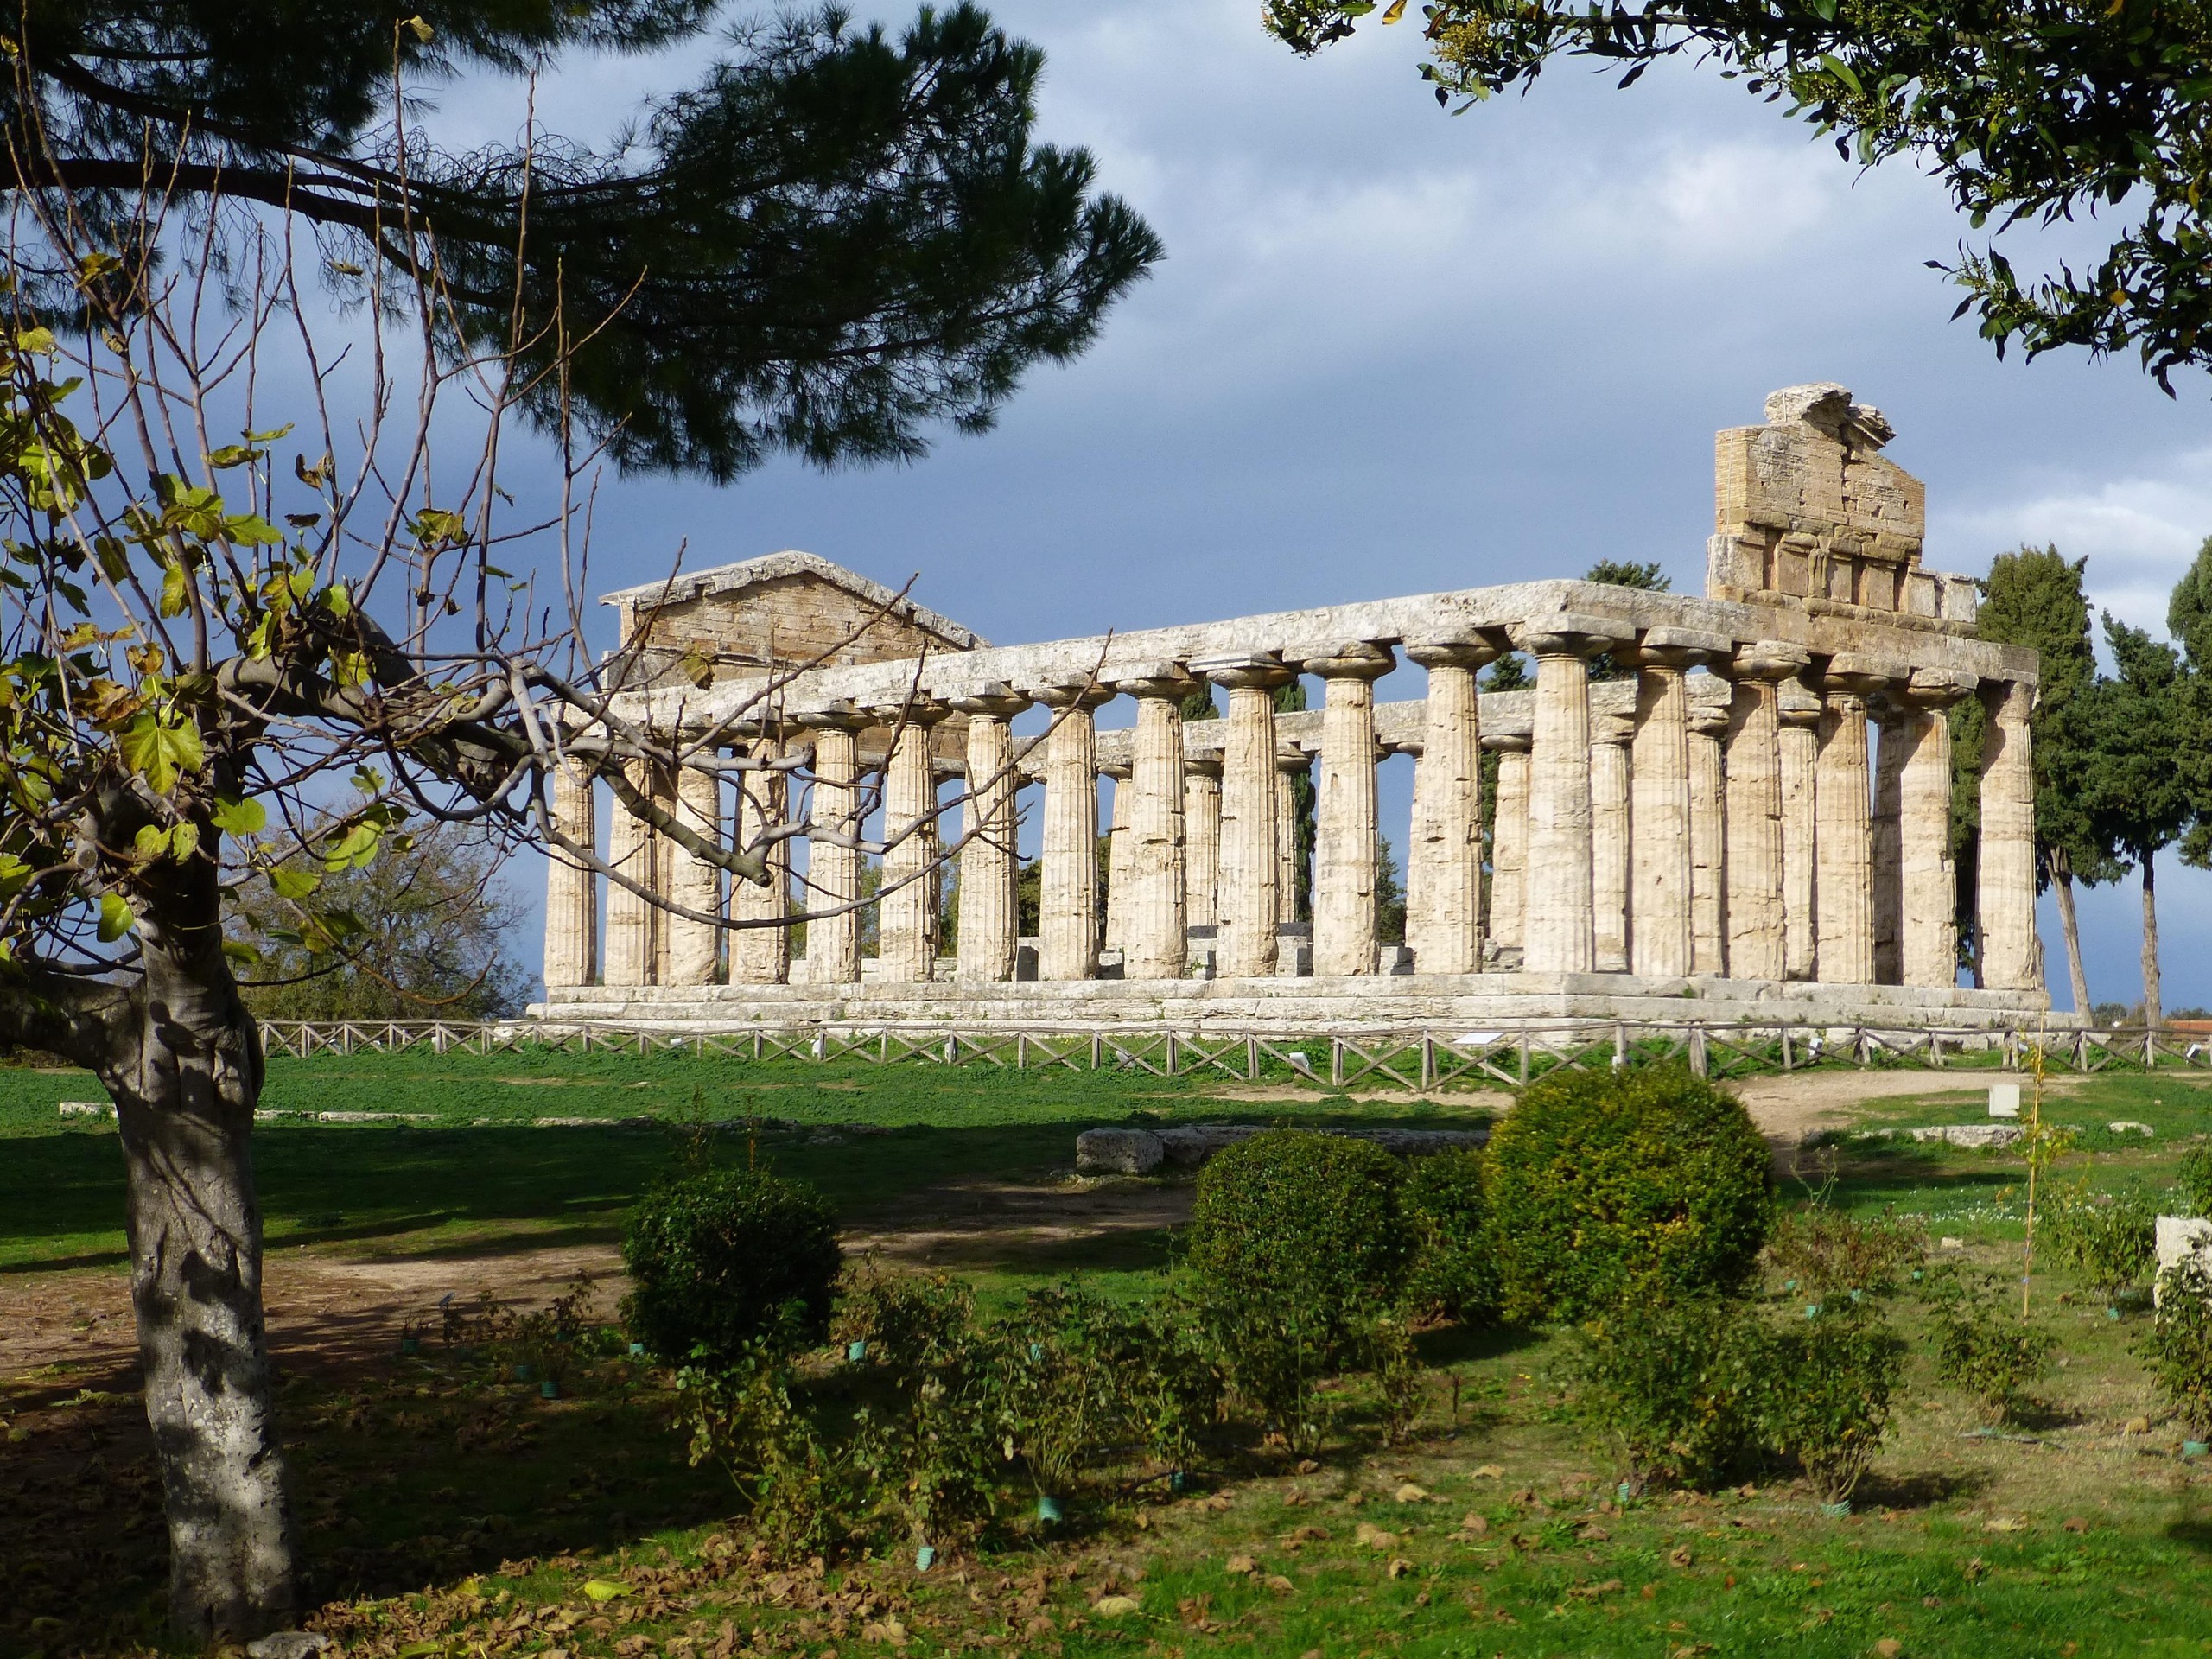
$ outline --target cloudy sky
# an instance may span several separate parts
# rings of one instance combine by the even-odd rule
[[[1047,50],[1043,135],[1095,152],[1105,187],[1127,198],[1164,237],[1168,256],[1078,364],[1034,374],[990,435],[947,439],[916,467],[827,474],[780,463],[726,489],[665,480],[621,480],[601,503],[593,577],[601,590],[657,577],[682,548],[691,567],[800,546],[895,584],[1001,643],[1581,571],[1598,557],[1658,560],[1681,589],[1698,590],[1712,511],[1712,433],[1758,419],[1765,391],[1796,381],[1838,379],[1889,414],[1899,434],[1887,453],[1929,483],[1931,566],[1974,573],[2025,539],[2088,556],[2092,595],[2126,619],[2162,631],[2167,591],[2212,524],[2212,404],[2200,379],[2170,401],[2129,362],[1998,360],[1969,326],[1946,321],[1958,296],[1923,261],[1951,255],[1965,231],[1935,185],[1900,166],[1866,175],[1733,85],[1660,67],[1629,92],[1570,65],[1520,96],[1448,118],[1417,79],[1414,29],[1378,29],[1308,62],[1262,35],[1253,0],[1000,0],[998,18]],[[710,48],[673,58],[589,67],[540,89],[540,117],[578,136],[603,129],[640,95],[683,85]],[[2167,1004],[2212,1003],[2212,879],[2168,859],[2160,867]],[[2089,893],[2082,908],[2094,996],[2127,1001],[2139,996],[2137,887]],[[451,136],[512,136],[520,92],[473,86],[442,97]],[[2094,227],[2007,239],[2024,264],[2095,247]],[[2045,916],[2054,988],[2064,997],[2055,919]]]

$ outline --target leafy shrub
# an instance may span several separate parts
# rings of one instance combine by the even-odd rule
[[[2149,1206],[2135,1196],[2092,1195],[2081,1186],[2054,1189],[2055,1202],[2040,1219],[2039,1234],[2056,1256],[2079,1278],[2112,1305],[2150,1276],[2155,1263],[2155,1217]]]
[[[2049,1371],[2056,1344],[2054,1336],[2024,1320],[1993,1286],[1950,1272],[1930,1281],[1928,1295],[1936,1372],[1939,1380],[1967,1394],[1989,1423],[2012,1421],[2034,1404],[2032,1387]]]
[[[1747,1304],[1732,1297],[1693,1297],[1617,1305],[1578,1328],[1566,1365],[1574,1386],[1574,1411],[1586,1424],[1611,1440],[1635,1490],[1654,1483],[1705,1485],[1723,1479],[1755,1456],[1764,1344],[1758,1323]]]
[[[1818,1201],[1781,1214],[1765,1248],[1770,1273],[1783,1290],[1802,1296],[1806,1302],[1822,1304],[1865,1296],[1885,1297],[1897,1294],[1925,1258],[1925,1235],[1887,1215],[1878,1218],[1855,1218]]]
[[[2188,1215],[2198,1217],[2212,1216],[2212,1141],[2200,1141],[2186,1150],[2179,1163],[2178,1183],[2183,1196]]]
[[[1797,1461],[1824,1503],[1847,1502],[1879,1448],[1889,1427],[1907,1346],[1871,1306],[1846,1301],[1818,1304],[1819,1313],[1799,1320],[1784,1318],[1768,1331],[1763,1347],[1758,1408],[1759,1440],[1770,1452]]]
[[[2159,1276],[2158,1312],[2136,1343],[2137,1352],[2145,1362],[2166,1403],[2202,1438],[2212,1433],[2212,1270],[2200,1257],[2185,1258]]]
[[[623,1317],[634,1338],[663,1363],[680,1363],[694,1355],[734,1363],[765,1337],[779,1333],[801,1344],[820,1340],[826,1331],[841,1261],[833,1208],[811,1186],[755,1170],[704,1172],[662,1186],[645,1198],[630,1214],[622,1251],[634,1288],[623,1303]]]
[[[1410,1311],[1475,1323],[1495,1316],[1498,1297],[1496,1267],[1487,1228],[1484,1185],[1485,1160],[1481,1150],[1471,1149],[1419,1158],[1408,1167],[1401,1198],[1414,1231],[1414,1257],[1406,1284],[1405,1302]]]
[[[1528,1087],[1489,1147],[1486,1190],[1503,1314],[1517,1322],[1550,1313],[1581,1319],[1630,1300],[1691,1298],[1732,1289],[1750,1274],[1770,1228],[1772,1200],[1768,1149],[1737,1099],[1679,1067],[1625,1072],[1559,1072]]]

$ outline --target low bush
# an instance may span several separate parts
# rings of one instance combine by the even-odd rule
[[[834,1211],[826,1198],[811,1186],[755,1170],[707,1171],[662,1186],[645,1198],[629,1215],[622,1254],[634,1287],[621,1308],[630,1334],[662,1363],[681,1363],[695,1357],[734,1363],[765,1338],[779,1335],[803,1344],[825,1334],[842,1262]]]
[[[1731,1296],[1692,1297],[1617,1305],[1577,1329],[1567,1362],[1576,1415],[1614,1446],[1632,1490],[1651,1484],[1707,1485],[1726,1479],[1757,1459],[1757,1427],[1764,1345],[1759,1324],[1748,1304]]]
[[[2039,1219],[2038,1236],[2071,1272],[2112,1306],[2151,1277],[2156,1262],[2155,1216],[2149,1205],[2133,1195],[2091,1194],[2082,1186],[2054,1188],[2050,1207]]]
[[[1525,1089],[1490,1143],[1485,1192],[1503,1317],[1518,1322],[1550,1315],[1580,1319],[1630,1300],[1694,1299],[1732,1290],[1751,1274],[1770,1228],[1773,1205],[1769,1149],[1736,1098],[1681,1067],[1634,1071],[1558,1073]]]
[[[1929,1333],[1937,1378],[1970,1396],[1987,1424],[2013,1421],[2036,1403],[2032,1388],[2050,1370],[2056,1345],[2056,1338],[2018,1315],[1997,1286],[1950,1271],[1929,1281]]]
[[[1498,1300],[1497,1270],[1486,1223],[1484,1154],[1471,1149],[1421,1157],[1412,1163],[1407,1173],[1401,1199],[1412,1226],[1414,1255],[1403,1295],[1407,1308],[1418,1315],[1446,1317],[1468,1324],[1494,1318]]]
[[[2212,1437],[2212,1270],[2200,1259],[2190,1258],[2168,1269],[2158,1280],[2158,1312],[2137,1340],[2136,1350],[2150,1370],[2162,1398],[2199,1438]]]
[[[1757,1411],[1759,1440],[1770,1452],[1796,1461],[1824,1503],[1847,1503],[1880,1447],[1891,1421],[1906,1357],[1906,1344],[1870,1303],[1838,1302],[1808,1304],[1819,1309],[1804,1319],[1783,1318],[1769,1329],[1763,1346]]]
[[[2181,1159],[2178,1170],[2178,1181],[2186,1213],[2199,1217],[2212,1217],[2212,1141],[2200,1141],[2187,1149]]]
[[[1894,1295],[1906,1287],[1926,1257],[1925,1235],[1887,1215],[1873,1218],[1853,1217],[1819,1200],[1781,1214],[1766,1246],[1770,1275],[1783,1291],[1813,1304]]]

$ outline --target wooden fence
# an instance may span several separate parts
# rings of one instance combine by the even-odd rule
[[[2212,1033],[2172,1029],[1982,1030],[1774,1024],[1555,1020],[1480,1032],[1423,1030],[1305,1036],[1150,1030],[985,1030],[884,1027],[698,1032],[603,1023],[399,1021],[264,1022],[267,1051],[289,1057],[404,1052],[698,1053],[741,1063],[782,1060],[1134,1071],[1168,1077],[1216,1072],[1245,1083],[1294,1074],[1340,1088],[1364,1083],[1424,1090],[1455,1084],[1517,1086],[1557,1068],[1622,1068],[1681,1061],[1699,1075],[1723,1078],[1819,1067],[2026,1068],[2040,1048],[2045,1068],[2088,1073],[2113,1069],[2212,1069]]]

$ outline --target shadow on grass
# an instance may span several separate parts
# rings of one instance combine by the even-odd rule
[[[1924,1471],[1900,1476],[1872,1471],[1864,1478],[1853,1496],[1854,1507],[1862,1510],[1916,1510],[1978,1495],[1991,1484],[1990,1476],[1980,1471]]]

